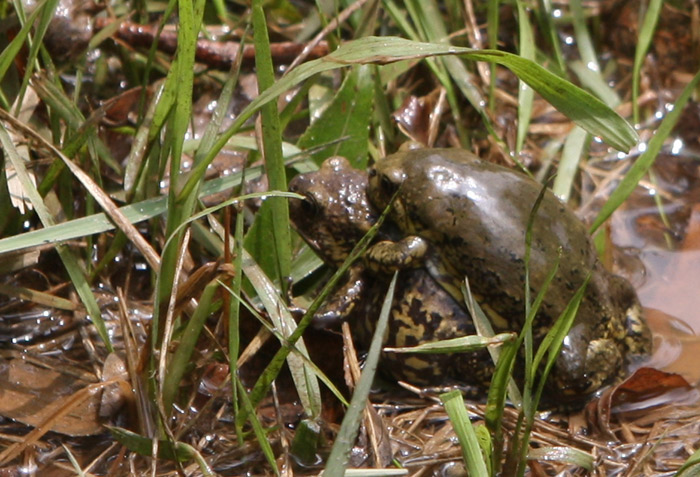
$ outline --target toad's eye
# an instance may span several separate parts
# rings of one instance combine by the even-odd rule
[[[385,175],[381,175],[380,182],[382,190],[387,196],[391,196],[395,193],[398,188],[398,185],[392,181],[391,181],[389,177]]]
[[[318,202],[314,196],[308,193],[302,201],[301,205],[303,212],[309,216],[313,216],[317,215],[320,209]]]
[[[370,179],[374,177],[376,177],[377,173],[376,169],[373,167],[369,169],[368,174],[368,175]]]

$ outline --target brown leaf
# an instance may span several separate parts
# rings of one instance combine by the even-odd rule
[[[0,369],[0,415],[10,418],[34,427],[41,426],[66,402],[66,398],[93,383],[81,377],[82,372],[73,372],[66,366],[56,369],[50,369],[22,359],[12,359],[3,363]],[[73,436],[81,436],[97,434],[104,430],[99,420],[98,411],[100,403],[100,395],[96,394],[79,404],[63,417],[50,424],[49,430]]]
[[[612,388],[611,404],[613,407],[624,403],[635,402],[639,402],[654,397],[676,388],[689,388],[690,384],[680,375],[673,373],[667,373],[653,368],[643,367],[637,370],[634,374],[618,385]]]
[[[608,438],[617,439],[610,425],[611,412],[613,408],[622,404],[641,402],[679,388],[691,388],[690,384],[680,375],[673,373],[668,373],[647,367],[642,367],[621,383],[605,390],[601,396],[588,404],[585,410],[587,420],[594,430]]]

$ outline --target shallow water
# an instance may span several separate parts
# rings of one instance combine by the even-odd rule
[[[700,352],[700,272],[700,208],[697,204],[700,193],[695,162],[681,156],[663,156],[655,167],[658,177],[663,175],[656,188],[640,186],[623,207],[617,211],[611,222],[611,234],[615,245],[628,251],[634,250],[628,263],[622,266],[624,274],[632,280],[637,290],[655,339],[654,355],[649,365],[666,371],[679,373],[694,385],[700,383],[700,369],[697,365],[697,357]],[[653,195],[659,194],[663,210],[669,221],[664,223]]]

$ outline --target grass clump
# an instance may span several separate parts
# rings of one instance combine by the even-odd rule
[[[0,254],[42,252],[31,266],[51,268],[54,253],[61,269],[47,274],[47,293],[24,287],[19,273],[8,272],[2,291],[43,306],[86,314],[98,334],[86,339],[80,357],[98,370],[110,352],[126,355],[132,423],[111,430],[113,438],[131,452],[147,457],[133,466],[142,472],[186,472],[182,462],[195,462],[201,474],[216,473],[238,449],[260,448],[263,462],[249,471],[279,472],[292,459],[278,395],[287,392],[299,398],[298,416],[316,437],[301,451],[308,461],[331,452],[325,475],[340,475],[347,465],[348,450],[359,430],[372,373],[364,374],[351,399],[313,358],[305,338],[315,310],[372,238],[364,240],[297,321],[289,296],[319,277],[319,261],[311,258],[289,227],[287,177],[316,167],[326,158],[340,153],[359,168],[393,150],[405,139],[391,117],[405,99],[437,90],[443,99],[429,123],[428,143],[462,147],[524,166],[535,153],[563,151],[568,159],[555,185],[560,196],[575,195],[579,162],[591,148],[594,135],[618,151],[629,151],[638,141],[638,133],[613,109],[621,99],[607,88],[603,65],[591,74],[573,63],[597,64],[599,56],[588,28],[592,20],[579,2],[572,2],[570,16],[557,21],[547,1],[532,10],[522,1],[506,7],[490,1],[485,11],[471,11],[457,2],[369,2],[323,9],[284,1],[269,6],[257,0],[249,7],[201,0],[181,0],[165,3],[136,2],[130,21],[131,4],[117,2],[101,13],[70,10],[69,23],[90,14],[104,20],[102,30],[82,39],[80,51],[62,60],[45,38],[56,33],[58,0],[50,0],[25,13],[20,2],[6,7],[1,15],[13,34],[4,41],[0,55],[0,129],[5,179],[0,191]],[[531,428],[546,376],[575,314],[576,298],[536,351],[528,324],[516,340],[505,336],[485,413],[486,430],[472,431],[458,395],[442,396],[466,449],[465,457],[473,475],[524,472]],[[648,171],[696,85],[697,75],[686,87],[642,155],[603,208],[590,230],[599,228]],[[254,74],[239,54],[228,71],[217,71],[201,62],[203,47],[216,44],[215,27],[238,33],[242,47],[254,46]],[[282,71],[274,56],[281,40],[311,41],[323,24],[325,54]],[[636,103],[645,53],[649,49],[661,2],[652,2],[645,16],[632,68],[634,124],[643,113]],[[563,115],[570,132],[546,138],[529,133],[544,99]],[[147,298],[151,310],[147,324],[113,311],[102,301],[102,289],[130,303]],[[510,444],[515,461],[504,459],[503,422],[508,391],[521,412]],[[337,403],[350,406],[333,446],[329,444],[326,389]],[[142,49],[124,39],[131,20],[154,24],[150,45]],[[225,383],[208,395],[200,389],[210,363],[226,365]],[[521,344],[526,348],[523,397],[514,397],[511,372]],[[233,427],[226,435],[217,423],[215,444],[195,442],[208,428],[197,419],[220,423],[222,414]],[[237,153],[246,156],[225,174],[208,177],[214,166]],[[174,31],[178,42],[173,55],[159,51],[157,39]],[[572,30],[581,54],[572,53],[560,43],[558,32]],[[497,39],[516,20],[519,41],[504,45]],[[286,366],[291,374],[290,390],[277,390],[274,384]],[[463,24],[476,25],[486,22],[487,42],[480,41],[482,31],[458,32]],[[258,92],[242,102],[241,85],[254,79]],[[264,192],[246,193],[263,174],[267,179]],[[541,291],[527,314],[530,324],[545,293]],[[262,417],[265,405],[275,409],[277,421]],[[213,114],[196,109],[202,97]],[[374,345],[367,360],[371,364],[380,351]],[[263,348],[271,336],[277,347]],[[129,262],[127,274],[117,262]],[[74,462],[87,462],[68,451]],[[208,200],[219,193],[216,207]]]

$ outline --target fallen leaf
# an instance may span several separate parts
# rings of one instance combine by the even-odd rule
[[[63,366],[59,369],[50,369],[39,364],[22,359],[0,360],[0,415],[34,427],[42,426],[75,393],[89,385],[95,383],[96,379],[90,381],[83,370],[73,370],[68,366]],[[76,406],[68,414],[52,423],[48,428],[52,431],[72,436],[84,436],[97,434],[105,431],[99,420],[98,411],[100,404],[100,395],[97,393]]]
[[[642,367],[635,371],[632,375],[622,382],[605,390],[600,397],[587,404],[585,411],[587,421],[595,431],[608,438],[617,439],[610,425],[612,410],[619,405],[644,401],[676,389],[683,388],[690,389],[691,385],[680,375],[673,373],[668,373],[647,367]]]

